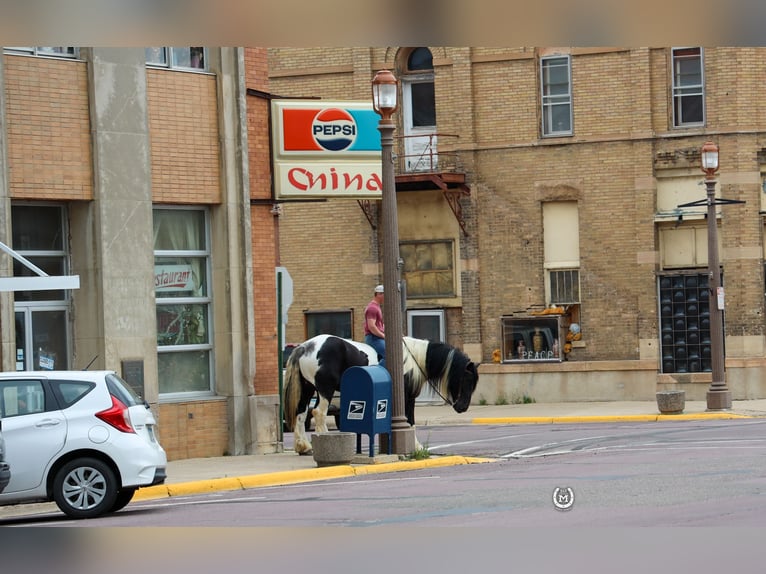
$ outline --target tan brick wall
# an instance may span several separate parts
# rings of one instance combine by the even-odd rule
[[[705,48],[706,128],[679,130],[672,128],[670,48],[637,49],[431,48],[434,55],[438,131],[461,135],[458,144],[472,184],[472,198],[465,203],[472,239],[461,238],[461,257],[478,256],[479,273],[464,273],[461,322],[452,311],[450,320],[460,325],[464,343],[481,342],[485,362],[500,342],[499,317],[544,304],[541,201],[555,200],[562,193],[575,197],[579,205],[582,309],[581,316],[585,346],[576,350],[571,360],[633,360],[639,358],[640,340],[657,339],[656,262],[655,185],[651,184],[659,169],[687,167],[671,162],[661,167],[654,159],[666,153],[679,158],[698,149],[706,138],[716,139],[721,148],[721,196],[748,201],[744,206],[726,206],[721,226],[727,293],[727,334],[764,335],[762,259],[751,255],[761,247],[760,186],[751,178],[760,168],[757,156],[766,142],[766,102],[759,85],[766,72],[766,51],[762,48]],[[290,336],[300,337],[301,308],[367,299],[350,282],[347,271],[336,275],[345,258],[373,264],[376,252],[367,248],[377,237],[367,229],[323,227],[320,220],[355,221],[351,205],[323,204],[290,204],[281,228],[283,260],[297,281],[296,308],[291,310]],[[396,68],[398,48],[359,48],[350,55],[347,49],[269,50],[273,92],[294,96],[316,95],[333,99],[367,98],[360,86],[381,66]],[[539,54],[568,53],[572,58],[574,137],[540,139],[539,59]],[[310,253],[301,247],[312,236]],[[360,65],[369,56],[369,71]]]
[[[227,420],[227,403],[225,399],[220,400],[188,401],[181,403],[163,403],[159,405],[158,430],[158,439],[166,451],[168,460],[222,456],[227,454],[229,430]]]
[[[220,157],[218,135],[217,81],[214,75],[147,69],[147,89],[152,171],[152,198],[156,203],[215,204],[221,202]]]
[[[87,64],[79,61],[6,55],[4,59],[9,179],[10,196],[15,199],[58,200],[89,200],[93,198],[93,179],[87,79]]]

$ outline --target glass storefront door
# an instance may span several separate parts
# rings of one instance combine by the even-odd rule
[[[16,337],[16,370],[69,370],[67,340],[67,307],[43,307],[16,303],[15,309]]]

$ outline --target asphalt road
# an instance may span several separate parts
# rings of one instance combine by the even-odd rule
[[[574,425],[473,426],[419,428],[419,438],[435,454],[457,454],[498,459],[490,463],[373,475],[311,483],[131,503],[126,509],[113,515],[87,521],[72,521],[58,513],[0,519],[0,526],[54,526],[99,527],[121,526],[290,527],[450,526],[475,527],[520,526],[766,526],[766,419],[724,421],[578,424]]]

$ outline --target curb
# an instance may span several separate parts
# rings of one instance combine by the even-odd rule
[[[446,456],[419,460],[355,466],[345,465],[288,471],[284,471],[238,477],[222,478],[181,483],[154,486],[139,489],[133,497],[134,501],[147,500],[224,491],[284,485],[374,474],[431,468],[491,462],[495,459],[458,456]]]
[[[677,414],[673,415],[653,414],[648,415],[594,416],[573,416],[551,417],[491,417],[475,418],[471,420],[471,424],[536,424],[606,422],[653,422],[673,420],[709,420],[713,419],[724,420],[752,418],[757,418],[750,415],[731,413],[696,413],[694,414]]]

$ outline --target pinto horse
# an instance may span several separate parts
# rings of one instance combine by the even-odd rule
[[[335,392],[339,390],[342,373],[349,367],[374,365],[378,363],[376,351],[369,345],[329,335],[318,335],[296,347],[287,360],[283,402],[284,416],[288,429],[295,432],[295,451],[300,454],[311,454],[311,445],[305,433],[305,424],[310,400],[316,391],[319,396],[318,406],[311,412],[315,419],[317,432],[327,432],[326,413]],[[415,401],[426,383],[431,384],[445,401],[451,404],[456,412],[461,413],[467,411],[478,380],[478,372],[475,364],[461,351],[446,344],[408,337],[403,337],[403,356],[405,415],[409,424],[414,427],[415,422],[414,413]]]

